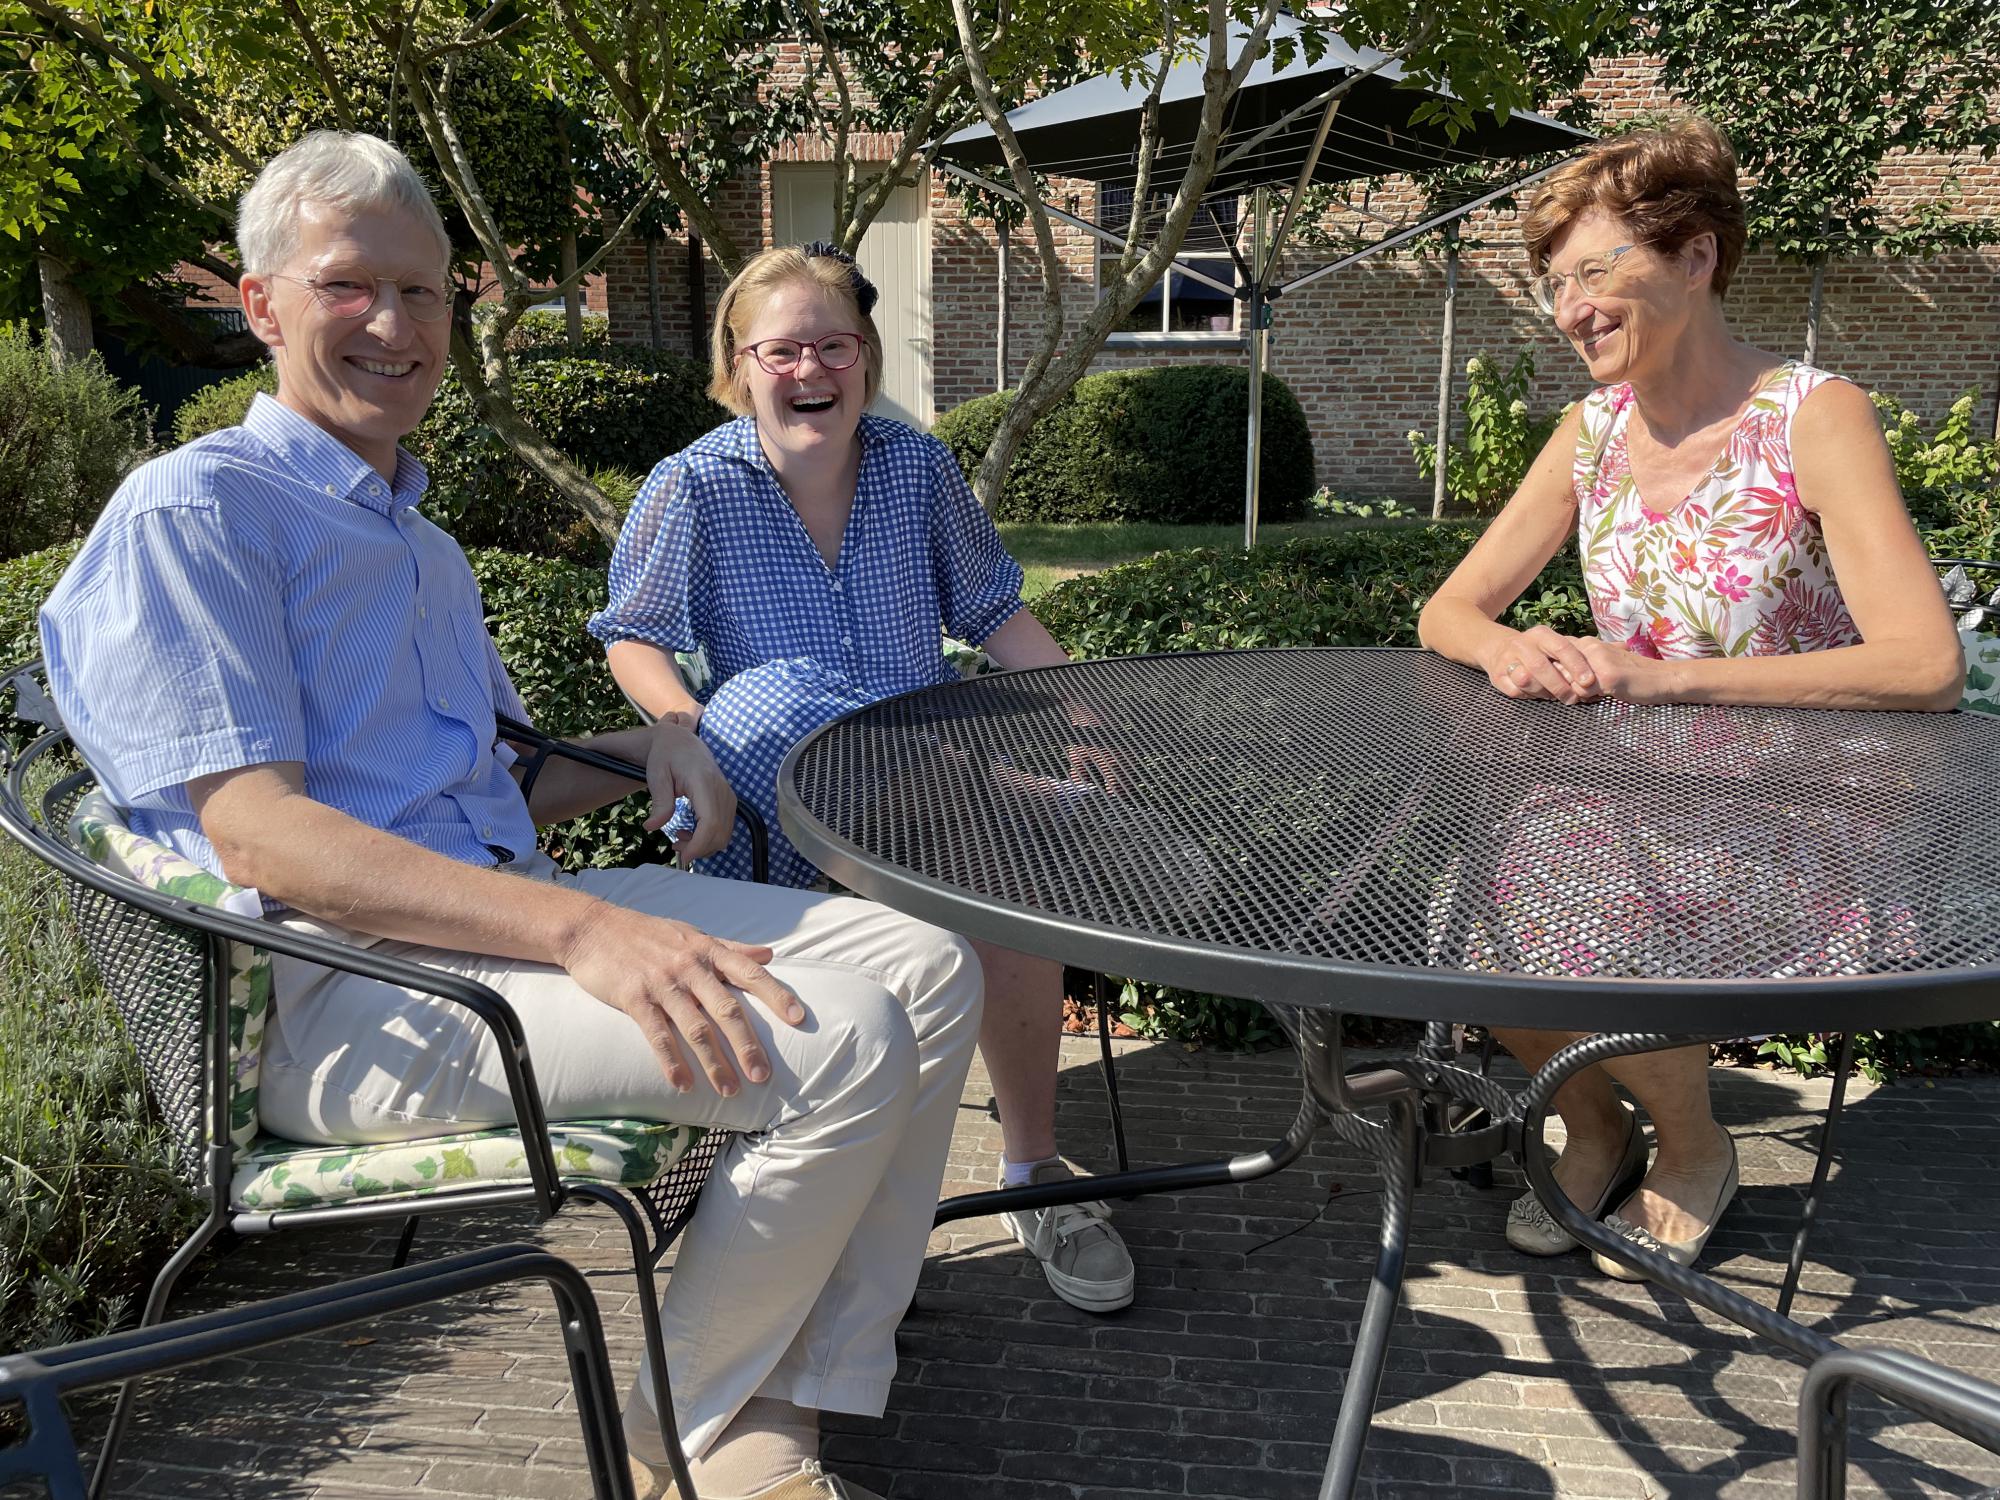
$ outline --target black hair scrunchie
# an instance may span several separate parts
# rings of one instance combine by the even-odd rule
[[[876,288],[861,271],[853,256],[827,241],[817,240],[801,246],[801,253],[807,258],[832,258],[846,267],[851,290],[861,316],[869,316],[878,300],[879,294]]]

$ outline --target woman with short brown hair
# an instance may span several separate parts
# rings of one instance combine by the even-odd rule
[[[1508,504],[1423,611],[1418,628],[1425,646],[1484,672],[1499,693],[1575,704],[1595,699],[1937,710],[1955,706],[1964,670],[1949,613],[1903,502],[1871,401],[1851,382],[1749,345],[1730,332],[1721,303],[1745,246],[1744,214],[1729,143],[1709,122],[1692,118],[1604,141],[1546,180],[1524,217],[1535,299],[1582,358],[1598,388],[1569,411]],[[1579,1076],[1556,1097],[1567,1140],[1554,1176],[1573,1201],[1628,1239],[1690,1265],[1737,1188],[1736,1148],[1709,1111],[1704,1047],[1613,1061]],[[1572,533],[1576,535],[1596,634],[1572,639],[1544,625],[1516,631],[1499,618]],[[1509,1211],[1508,1242],[1529,1253],[1556,1254],[1576,1245],[1530,1192]],[[1574,1038],[1567,1034],[1526,1030],[1499,1033],[1502,1044],[1533,1069]],[[1657,1151],[1649,1168],[1639,1123],[1612,1091],[1615,1076],[1654,1122]],[[1600,1255],[1599,1269],[1628,1280],[1636,1274]]]

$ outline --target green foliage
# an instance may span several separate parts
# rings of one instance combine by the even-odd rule
[[[522,342],[511,390],[515,406],[556,448],[595,476],[611,502],[622,510],[635,495],[638,481],[655,463],[725,421],[729,415],[706,396],[707,366],[645,347],[603,344],[603,357],[569,354],[556,318],[553,332],[543,320],[516,331]],[[602,566],[609,558],[604,540],[481,421],[462,382],[448,369],[427,417],[406,444],[425,463],[432,484],[423,509],[467,548],[496,547]],[[175,433],[180,442],[241,421],[256,391],[275,391],[275,372],[264,367],[201,391],[176,414]]]
[[[1002,521],[1144,521],[1182,524],[1226,521],[1241,517],[1248,383],[1241,370],[1212,366],[1180,365],[1104,372],[1086,376],[1032,428],[1014,458],[996,515]],[[1314,485],[1311,433],[1295,397],[1283,382],[1267,373],[1263,386],[1262,516],[1275,522],[1301,519]],[[971,480],[1013,396],[998,393],[971,400],[940,417],[933,427]]]
[[[1951,246],[1990,243],[2000,234],[2000,223],[1990,213],[1963,213],[1948,175],[1931,193],[1885,199],[1878,191],[1884,161],[1900,154],[1993,155],[2000,140],[2000,12],[1991,0],[1909,0],[1883,5],[1854,5],[1848,0],[1659,0],[1646,11],[1656,29],[1647,46],[1663,58],[1662,81],[1675,96],[1707,115],[1728,134],[1751,186],[1746,191],[1751,241],[1806,263],[1870,254],[1927,255]]]
[[[202,387],[176,410],[172,424],[176,444],[183,444],[220,429],[241,424],[256,394],[276,394],[276,366],[266,363],[235,377]]]
[[[170,1169],[167,1142],[148,1112],[141,1073],[117,1018],[67,919],[56,878],[10,841],[0,848],[0,1354],[97,1335],[129,1321],[147,1281],[173,1245],[186,1234],[199,1214]]]
[[[1507,502],[1562,418],[1563,410],[1539,420],[1530,419],[1527,397],[1535,369],[1532,351],[1524,347],[1506,372],[1487,356],[1475,356],[1466,363],[1467,387],[1463,404],[1464,438],[1450,445],[1446,462],[1446,496],[1452,505],[1481,514],[1492,514]],[[1437,445],[1418,430],[1406,434],[1420,471],[1427,480],[1436,476]]]
[[[1887,395],[1874,393],[1902,492],[1918,525],[1930,532],[1928,539],[1933,555],[1984,558],[2000,557],[2000,442],[1976,435],[1972,428],[1978,393],[1969,391],[1952,404],[1945,420],[1934,433],[1926,433],[1919,418]]]
[[[467,552],[486,608],[486,621],[500,655],[538,728],[565,737],[629,727],[637,721],[610,674],[602,646],[584,629],[587,618],[606,604],[606,579],[603,568],[482,548]],[[648,809],[643,794],[551,829],[545,846],[565,867],[614,866],[672,857],[665,839],[643,828]]]
[[[57,369],[19,327],[0,333],[0,557],[12,557],[83,535],[128,469],[145,456],[150,437],[150,415],[135,392],[120,385],[95,357]]]
[[[1307,513],[1314,519],[1400,520],[1415,519],[1419,514],[1417,508],[1409,502],[1388,496],[1373,496],[1365,499],[1341,496],[1328,487],[1321,487],[1307,501]]]
[[[1223,549],[1170,552],[1060,584],[1038,601],[1036,613],[1072,655],[1091,658],[1154,652],[1320,645],[1414,645],[1417,613],[1479,536],[1473,523],[1368,526],[1290,540],[1245,552]],[[1566,630],[1589,618],[1576,563],[1567,551],[1557,557],[1529,587],[1508,622],[1519,626],[1545,621]]]
[[[651,350],[613,346],[615,358],[601,359],[537,350],[519,360],[510,395],[519,413],[571,460],[588,470],[641,474],[729,418],[706,394],[707,365]],[[449,371],[425,420],[406,442],[431,474],[427,513],[466,546],[538,553],[601,566],[609,558],[606,543],[546,482],[529,470],[480,418],[465,387]],[[632,485],[613,481],[629,504]]]

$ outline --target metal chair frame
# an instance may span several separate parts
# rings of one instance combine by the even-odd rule
[[[31,1353],[0,1358],[0,1406],[20,1403],[30,1426],[25,1441],[0,1450],[0,1482],[40,1478],[53,1500],[84,1500],[89,1491],[73,1432],[60,1403],[64,1393],[115,1384],[127,1390],[135,1380],[507,1283],[539,1278],[548,1285],[556,1300],[594,1493],[601,1500],[633,1500],[633,1486],[600,1314],[586,1278],[570,1263],[529,1244],[488,1248],[227,1310]]]
[[[138,1051],[153,1101],[176,1140],[176,1165],[204,1210],[203,1219],[168,1259],[150,1286],[139,1327],[162,1323],[170,1294],[186,1270],[225,1229],[246,1236],[296,1229],[405,1220],[393,1265],[400,1266],[420,1217],[520,1205],[547,1220],[573,1199],[602,1204],[618,1215],[630,1239],[644,1339],[673,1478],[682,1496],[695,1496],[674,1425],[655,1270],[692,1211],[729,1134],[712,1129],[658,1180],[639,1189],[561,1180],[522,1025],[506,999],[484,983],[159,893],[96,864],[66,841],[67,811],[96,780],[87,767],[62,774],[31,807],[29,781],[58,758],[80,761],[44,690],[37,661],[0,676],[0,691],[13,688],[15,714],[50,726],[22,750],[0,744],[0,828],[63,877],[73,912]],[[525,1151],[528,1184],[443,1188],[424,1197],[248,1211],[231,1206],[230,1189],[236,1148],[230,1138],[228,948],[236,942],[409,989],[457,1006],[494,1036]],[[106,938],[136,935],[194,964],[200,999],[178,1015],[163,1015],[169,1004],[111,960]],[[571,758],[642,781],[643,770],[609,755],[571,746],[510,720],[502,736],[532,750],[525,784],[549,757]],[[130,1384],[122,1387],[90,1487],[91,1500],[104,1496],[133,1401]],[[163,1078],[169,1067],[191,1065],[193,1077]],[[743,808],[760,843],[763,828],[753,809]]]
[[[1956,1419],[1956,1428],[1994,1453],[2000,1453],[2000,1387],[1897,1350],[1843,1348],[1819,1357],[1809,1367],[1801,1389],[1796,1475],[1798,1500],[1844,1500],[1846,1493],[1847,1393],[1857,1383],[1928,1417],[1935,1415]]]

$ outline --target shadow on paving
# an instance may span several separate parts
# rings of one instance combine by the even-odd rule
[[[1135,1306],[1102,1318],[1063,1305],[994,1219],[939,1230],[899,1341],[900,1367],[885,1417],[827,1419],[828,1462],[895,1500],[1127,1500],[1316,1496],[1374,1248],[1379,1201],[1374,1170],[1352,1148],[1323,1136],[1294,1168],[1256,1183],[1120,1204],[1117,1221],[1139,1266]],[[1791,1496],[1799,1365],[1653,1289],[1600,1279],[1580,1254],[1533,1261],[1506,1248],[1500,1233],[1520,1175],[1504,1164],[1490,1192],[1441,1176],[1417,1195],[1406,1297],[1395,1330],[1360,1494],[1633,1500],[1651,1495],[1773,1500]],[[119,1495],[358,1500],[404,1492],[501,1500],[568,1500],[590,1494],[551,1296],[527,1285],[460,1300],[151,1383],[120,1469]],[[1857,1091],[1842,1126],[1842,1152],[1797,1309],[1803,1320],[1992,1377],[2000,1360],[2000,1080]],[[1292,1116],[1300,1090],[1288,1055],[1231,1056],[1122,1043],[1119,1074],[1135,1164],[1195,1160],[1268,1146]],[[1768,1304],[1775,1294],[1811,1165],[1826,1088],[1744,1070],[1716,1071],[1716,1106],[1741,1143],[1745,1187],[1704,1260],[1728,1284]],[[534,1232],[525,1213],[429,1223],[416,1255],[531,1237],[583,1265],[598,1290],[619,1380],[630,1380],[640,1342],[622,1232],[607,1212],[580,1210]],[[1966,1494],[2000,1481],[2000,1461],[1905,1415],[1856,1398],[1852,1495]],[[280,1235],[218,1259],[174,1305],[189,1313],[386,1267],[394,1226],[379,1231]],[[1092,1044],[1066,1042],[1060,1100],[1063,1144],[1086,1171],[1110,1167],[1110,1132]],[[998,1166],[998,1131],[978,1072],[957,1120],[947,1192],[985,1189]],[[101,1409],[78,1422],[87,1440],[102,1428]]]
[[[900,1341],[902,1364],[888,1414],[877,1423],[835,1419],[828,1457],[896,1499],[949,1495],[951,1500],[1316,1495],[1372,1257],[1379,1203],[1373,1170],[1354,1150],[1323,1136],[1291,1170],[1255,1183],[1120,1205],[1117,1221],[1139,1265],[1136,1305],[1106,1319],[1067,1309],[992,1219],[957,1225],[950,1250],[934,1254]],[[1490,1192],[1444,1177],[1427,1183],[1416,1201],[1408,1281],[1364,1469],[1363,1493],[1380,1495],[1791,1496],[1799,1364],[1665,1293],[1600,1278],[1580,1253],[1540,1261],[1514,1253],[1500,1238],[1508,1203],[1525,1185],[1509,1163]],[[1838,1165],[1812,1248],[1796,1315],[1864,1343],[1892,1344],[1988,1376],[2000,1360],[2000,1120],[1993,1081],[1858,1090],[1849,1096]],[[1816,1151],[1826,1088],[1734,1068],[1715,1072],[1717,1108],[1742,1144],[1745,1187],[1703,1263],[1753,1300],[1774,1301]],[[1268,1145],[1298,1100],[1287,1058],[1237,1058],[1139,1046],[1119,1064],[1134,1164],[1193,1159]],[[1857,1395],[1850,1474],[1853,1494],[1965,1494],[2000,1480],[2000,1459]],[[1080,1047],[1063,1079],[1064,1145],[1090,1171],[1112,1165],[1102,1090]],[[971,1089],[961,1130],[983,1125],[984,1095]]]

